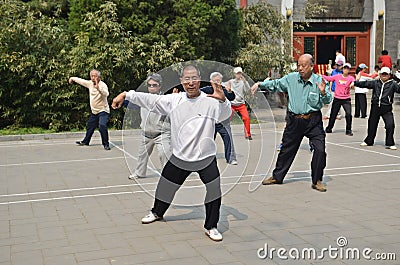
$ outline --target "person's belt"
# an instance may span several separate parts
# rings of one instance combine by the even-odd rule
[[[320,112],[318,111],[313,111],[315,112],[311,112],[306,114],[297,114],[291,113],[293,117],[301,119],[309,119],[314,116],[318,114]]]

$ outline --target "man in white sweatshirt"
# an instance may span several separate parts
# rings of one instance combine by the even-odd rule
[[[226,99],[222,87],[218,84],[212,83],[214,90],[213,94],[207,95],[200,91],[201,76],[199,70],[193,65],[187,65],[181,70],[180,81],[186,92],[163,95],[157,95],[132,91],[120,93],[113,101],[112,106],[115,109],[120,107],[125,99],[137,105],[147,108],[151,111],[169,116],[171,124],[171,133],[172,155],[163,169],[161,177],[157,186],[154,205],[149,214],[142,219],[142,224],[148,224],[162,219],[173,199],[176,192],[184,182],[191,172],[197,172],[201,180],[206,186],[205,208],[206,216],[204,227],[206,235],[214,241],[222,241],[222,236],[217,229],[217,225],[220,215],[221,198],[220,177],[216,159],[216,147],[214,139],[215,124],[227,119],[231,114],[230,102]]]

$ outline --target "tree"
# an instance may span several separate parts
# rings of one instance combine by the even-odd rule
[[[60,88],[60,83],[64,81],[63,76],[65,62],[64,57],[70,46],[70,37],[65,31],[66,25],[55,19],[44,16],[39,12],[30,10],[29,6],[19,1],[7,0],[2,0],[0,7],[0,56],[0,102],[1,119],[0,124],[2,128],[11,124],[17,127],[34,125],[48,127],[53,114],[52,106],[55,99],[52,95]]]
[[[137,38],[132,36],[117,22],[116,5],[111,2],[107,2],[96,11],[86,15],[82,26],[83,30],[75,35],[70,34],[65,20],[59,20],[45,16],[41,12],[31,10],[29,6],[19,1],[11,0],[2,0],[0,7],[0,74],[0,109],[1,113],[0,128],[12,125],[16,127],[29,127],[34,126],[54,129],[58,131],[84,127],[84,123],[89,110],[87,92],[79,86],[72,86],[67,83],[69,77],[73,75],[86,77],[92,68],[99,68],[111,91],[110,98],[125,89],[134,89],[142,82],[149,71],[155,71],[181,60],[175,54],[177,49],[181,48],[176,42],[168,47],[160,42],[153,43],[145,49],[143,43]],[[118,126],[121,120],[122,113],[116,112],[112,115],[111,126]]]
[[[141,1],[133,0],[119,0],[117,5],[120,18],[122,18],[121,22],[127,30],[131,31],[133,35],[142,39],[144,43],[150,43],[155,41],[159,41],[164,43],[168,46],[175,42],[180,42],[183,48],[178,51],[179,57],[185,60],[201,59],[214,60],[225,62],[233,62],[234,55],[239,46],[240,15],[238,11],[234,0],[164,0],[166,1],[154,0]]]
[[[247,73],[253,78],[259,80],[267,77],[271,68],[278,68],[282,75],[292,71],[293,57],[291,52],[292,40],[291,36],[292,32],[291,26],[291,22],[281,15],[279,11],[265,0],[260,0],[257,4],[252,5],[248,8],[243,10],[243,27],[240,34],[242,42],[242,47],[239,52],[236,59],[236,63],[244,67]],[[307,18],[322,12],[326,12],[326,6],[313,2],[308,1],[303,9],[297,10],[297,14],[300,19],[294,26],[300,29],[308,28]]]
[[[70,30],[74,32],[78,32],[82,29],[81,24],[85,18],[85,14],[89,12],[95,12],[101,5],[105,3],[105,0],[70,0],[70,10],[68,14],[68,18],[69,26]]]
[[[260,0],[258,4],[252,5],[243,10],[243,28],[241,32],[241,37],[243,46],[240,50],[236,59],[236,63],[244,67],[248,75],[258,80],[266,77],[270,69],[274,67],[280,68],[282,72],[287,72],[292,61],[292,57],[290,53],[291,30],[290,25],[277,9],[264,0]]]
[[[179,42],[172,43],[168,48],[163,42],[155,42],[150,44],[146,44],[137,37],[135,37],[125,30],[122,25],[118,23],[116,3],[107,2],[100,6],[98,11],[87,13],[84,22],[81,23],[82,31],[76,34],[75,39],[75,43],[68,56],[69,65],[68,75],[82,75],[90,73],[88,67],[101,70],[103,78],[109,87],[111,98],[123,90],[136,89],[150,72],[159,70],[181,60],[176,54],[178,49],[181,48]],[[114,112],[111,117],[110,122],[120,128],[122,112]],[[84,109],[84,103],[87,107],[87,98],[75,108],[80,111]],[[76,93],[86,93],[86,91],[82,92],[76,91]]]
[[[19,127],[34,127],[50,128],[58,131],[83,128],[89,108],[87,93],[82,87],[69,85],[67,81],[70,76],[87,77],[91,68],[98,68],[102,73],[103,80],[110,86],[110,99],[122,90],[136,89],[150,71],[158,71],[177,62],[190,59],[231,60],[238,45],[238,29],[240,25],[240,17],[233,0],[210,0],[206,1],[194,0],[149,0],[145,1],[133,0],[117,0],[107,2],[99,0],[71,0],[66,7],[67,0],[0,0],[0,129],[8,126]],[[120,127],[122,111],[112,112],[110,126]],[[71,10],[67,20],[65,10]]]

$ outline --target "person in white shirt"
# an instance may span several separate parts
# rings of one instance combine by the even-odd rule
[[[341,50],[336,50],[336,54],[335,63],[338,63],[340,60],[343,64],[343,66],[346,62],[345,56],[339,51]]]
[[[75,77],[69,77],[69,83],[72,84],[75,82],[87,88],[89,93],[91,111],[91,115],[87,123],[87,126],[85,138],[81,141],[77,141],[76,144],[81,145],[79,146],[89,145],[91,138],[96,128],[99,127],[99,131],[101,136],[103,146],[105,150],[110,150],[108,132],[107,124],[109,119],[109,115],[110,111],[107,99],[109,93],[107,85],[102,81],[100,79],[100,71],[96,69],[92,69],[90,72],[90,80],[86,80],[81,78]]]
[[[222,241],[222,235],[217,229],[220,213],[221,199],[220,176],[216,159],[216,147],[214,139],[215,124],[227,119],[231,114],[230,102],[225,97],[221,85],[212,83],[215,93],[208,95],[200,91],[201,76],[199,70],[193,65],[187,65],[181,70],[180,81],[186,92],[163,95],[157,95],[132,91],[123,92],[114,99],[112,105],[114,109],[119,108],[125,99],[135,104],[157,113],[169,116],[171,124],[171,135],[172,155],[163,169],[156,191],[154,205],[149,214],[142,219],[142,224],[148,224],[162,219],[170,205],[177,191],[184,182],[191,172],[197,172],[201,180],[206,186],[205,207],[206,216],[204,225],[206,236],[215,241]]]

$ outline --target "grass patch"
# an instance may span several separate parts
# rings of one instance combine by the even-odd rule
[[[55,131],[54,130],[50,130],[37,127],[32,127],[30,128],[10,128],[0,129],[0,135],[14,135],[33,134],[40,134],[51,133],[55,133]]]

